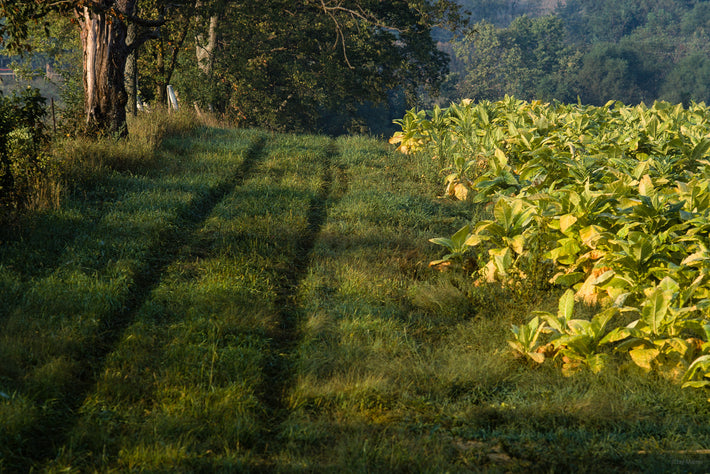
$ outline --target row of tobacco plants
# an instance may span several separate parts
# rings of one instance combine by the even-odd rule
[[[632,107],[610,101],[603,107],[525,102],[507,96],[503,101],[474,103],[468,100],[429,111],[409,111],[399,123],[403,129],[391,139],[403,153],[425,153],[438,164],[445,176],[446,194],[479,202],[491,209],[490,219],[466,225],[451,236],[431,239],[449,251],[437,264],[459,264],[473,269],[474,284],[545,284],[561,289],[557,314],[539,311],[531,315],[528,324],[513,326],[510,344],[518,355],[534,365],[552,359],[567,373],[586,368],[596,373],[605,369],[614,360],[629,360],[648,372],[653,371],[691,388],[710,387],[710,136],[710,107],[696,103],[687,108],[660,102]]]

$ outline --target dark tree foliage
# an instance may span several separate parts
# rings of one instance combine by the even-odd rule
[[[682,59],[679,63],[669,74],[661,92],[661,98],[674,103],[681,103],[687,106],[692,101],[710,103],[710,57],[705,53],[695,53]]]
[[[506,28],[496,28],[488,22],[480,22],[475,25],[472,33],[461,41],[455,43],[454,50],[460,65],[457,71],[459,76],[456,91],[458,98],[497,100],[507,94],[530,100],[539,99],[548,100],[569,98],[565,89],[570,81],[570,63],[575,64],[578,59],[564,43],[565,32],[563,23],[555,16],[549,15],[542,17],[534,18],[523,16],[516,19]]]
[[[322,117],[337,115],[355,117],[363,104],[385,102],[391,90],[402,89],[413,102],[422,88],[436,92],[447,71],[448,59],[432,38],[432,27],[436,24],[455,26],[462,23],[458,7],[451,1],[396,0],[385,2],[374,0],[329,1],[311,0],[296,2],[282,0],[268,0],[260,2],[223,2],[214,4],[212,10],[201,15],[202,24],[196,24],[196,32],[207,30],[208,18],[216,18],[216,43],[210,68],[205,69],[196,60],[184,61],[174,80],[187,103],[197,103],[200,108],[212,108],[245,125],[264,126],[276,129],[298,129],[331,128]]]
[[[9,211],[22,207],[26,189],[33,177],[41,173],[42,161],[42,152],[47,140],[43,124],[43,119],[46,113],[45,100],[36,89],[29,88],[20,93],[9,96],[0,95],[0,221],[4,221]]]
[[[125,135],[125,108],[127,101],[124,79],[127,58],[150,38],[155,40],[142,48],[138,63],[142,94],[164,102],[166,84],[174,81],[180,84],[182,102],[218,110],[245,124],[292,129],[313,128],[324,114],[336,110],[341,114],[353,114],[362,104],[382,102],[393,89],[401,89],[413,100],[421,88],[436,91],[447,70],[448,57],[437,48],[431,34],[433,25],[456,26],[462,22],[458,6],[453,0],[307,0],[296,2],[281,0],[247,1],[213,0],[178,0],[169,3],[152,0],[61,0],[49,2],[30,0],[0,0],[0,32],[7,45],[17,50],[27,46],[28,25],[41,21],[50,11],[72,16],[80,26],[84,59],[85,124],[99,133]],[[205,36],[212,38],[205,44]]]
[[[638,103],[644,101],[653,101],[655,97],[652,80],[653,74],[645,68],[644,63],[634,49],[607,43],[601,43],[594,46],[590,52],[584,56],[578,78],[579,96],[584,103],[596,105],[602,105],[610,100],[619,100],[629,103]]]

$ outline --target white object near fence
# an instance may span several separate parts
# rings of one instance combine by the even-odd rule
[[[176,95],[172,86],[171,85],[167,85],[167,89],[168,97],[170,108],[175,109],[173,110],[178,110],[178,103]]]

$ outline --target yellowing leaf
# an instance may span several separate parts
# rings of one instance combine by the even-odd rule
[[[650,176],[646,173],[639,182],[639,194],[643,196],[652,196],[654,193],[654,186]]]
[[[633,361],[640,367],[649,372],[652,368],[651,363],[657,358],[660,353],[659,349],[653,348],[640,348],[629,351],[629,354]]]
[[[508,160],[505,154],[501,149],[497,148],[496,148],[494,154],[495,152],[495,156],[499,161],[500,165],[503,166],[507,165],[508,161]]]
[[[533,352],[527,352],[526,355],[535,362],[541,364],[545,361],[545,356],[543,353]]]
[[[577,218],[573,215],[569,214],[566,214],[560,217],[560,228],[561,232],[565,232],[573,225],[577,222]]]

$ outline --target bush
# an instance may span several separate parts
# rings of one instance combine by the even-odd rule
[[[43,176],[48,174],[50,170],[48,156],[45,152],[48,140],[43,121],[46,111],[45,98],[42,97],[37,89],[29,88],[7,97],[0,94],[0,220],[5,220],[19,209],[26,207],[31,201],[32,191]]]

